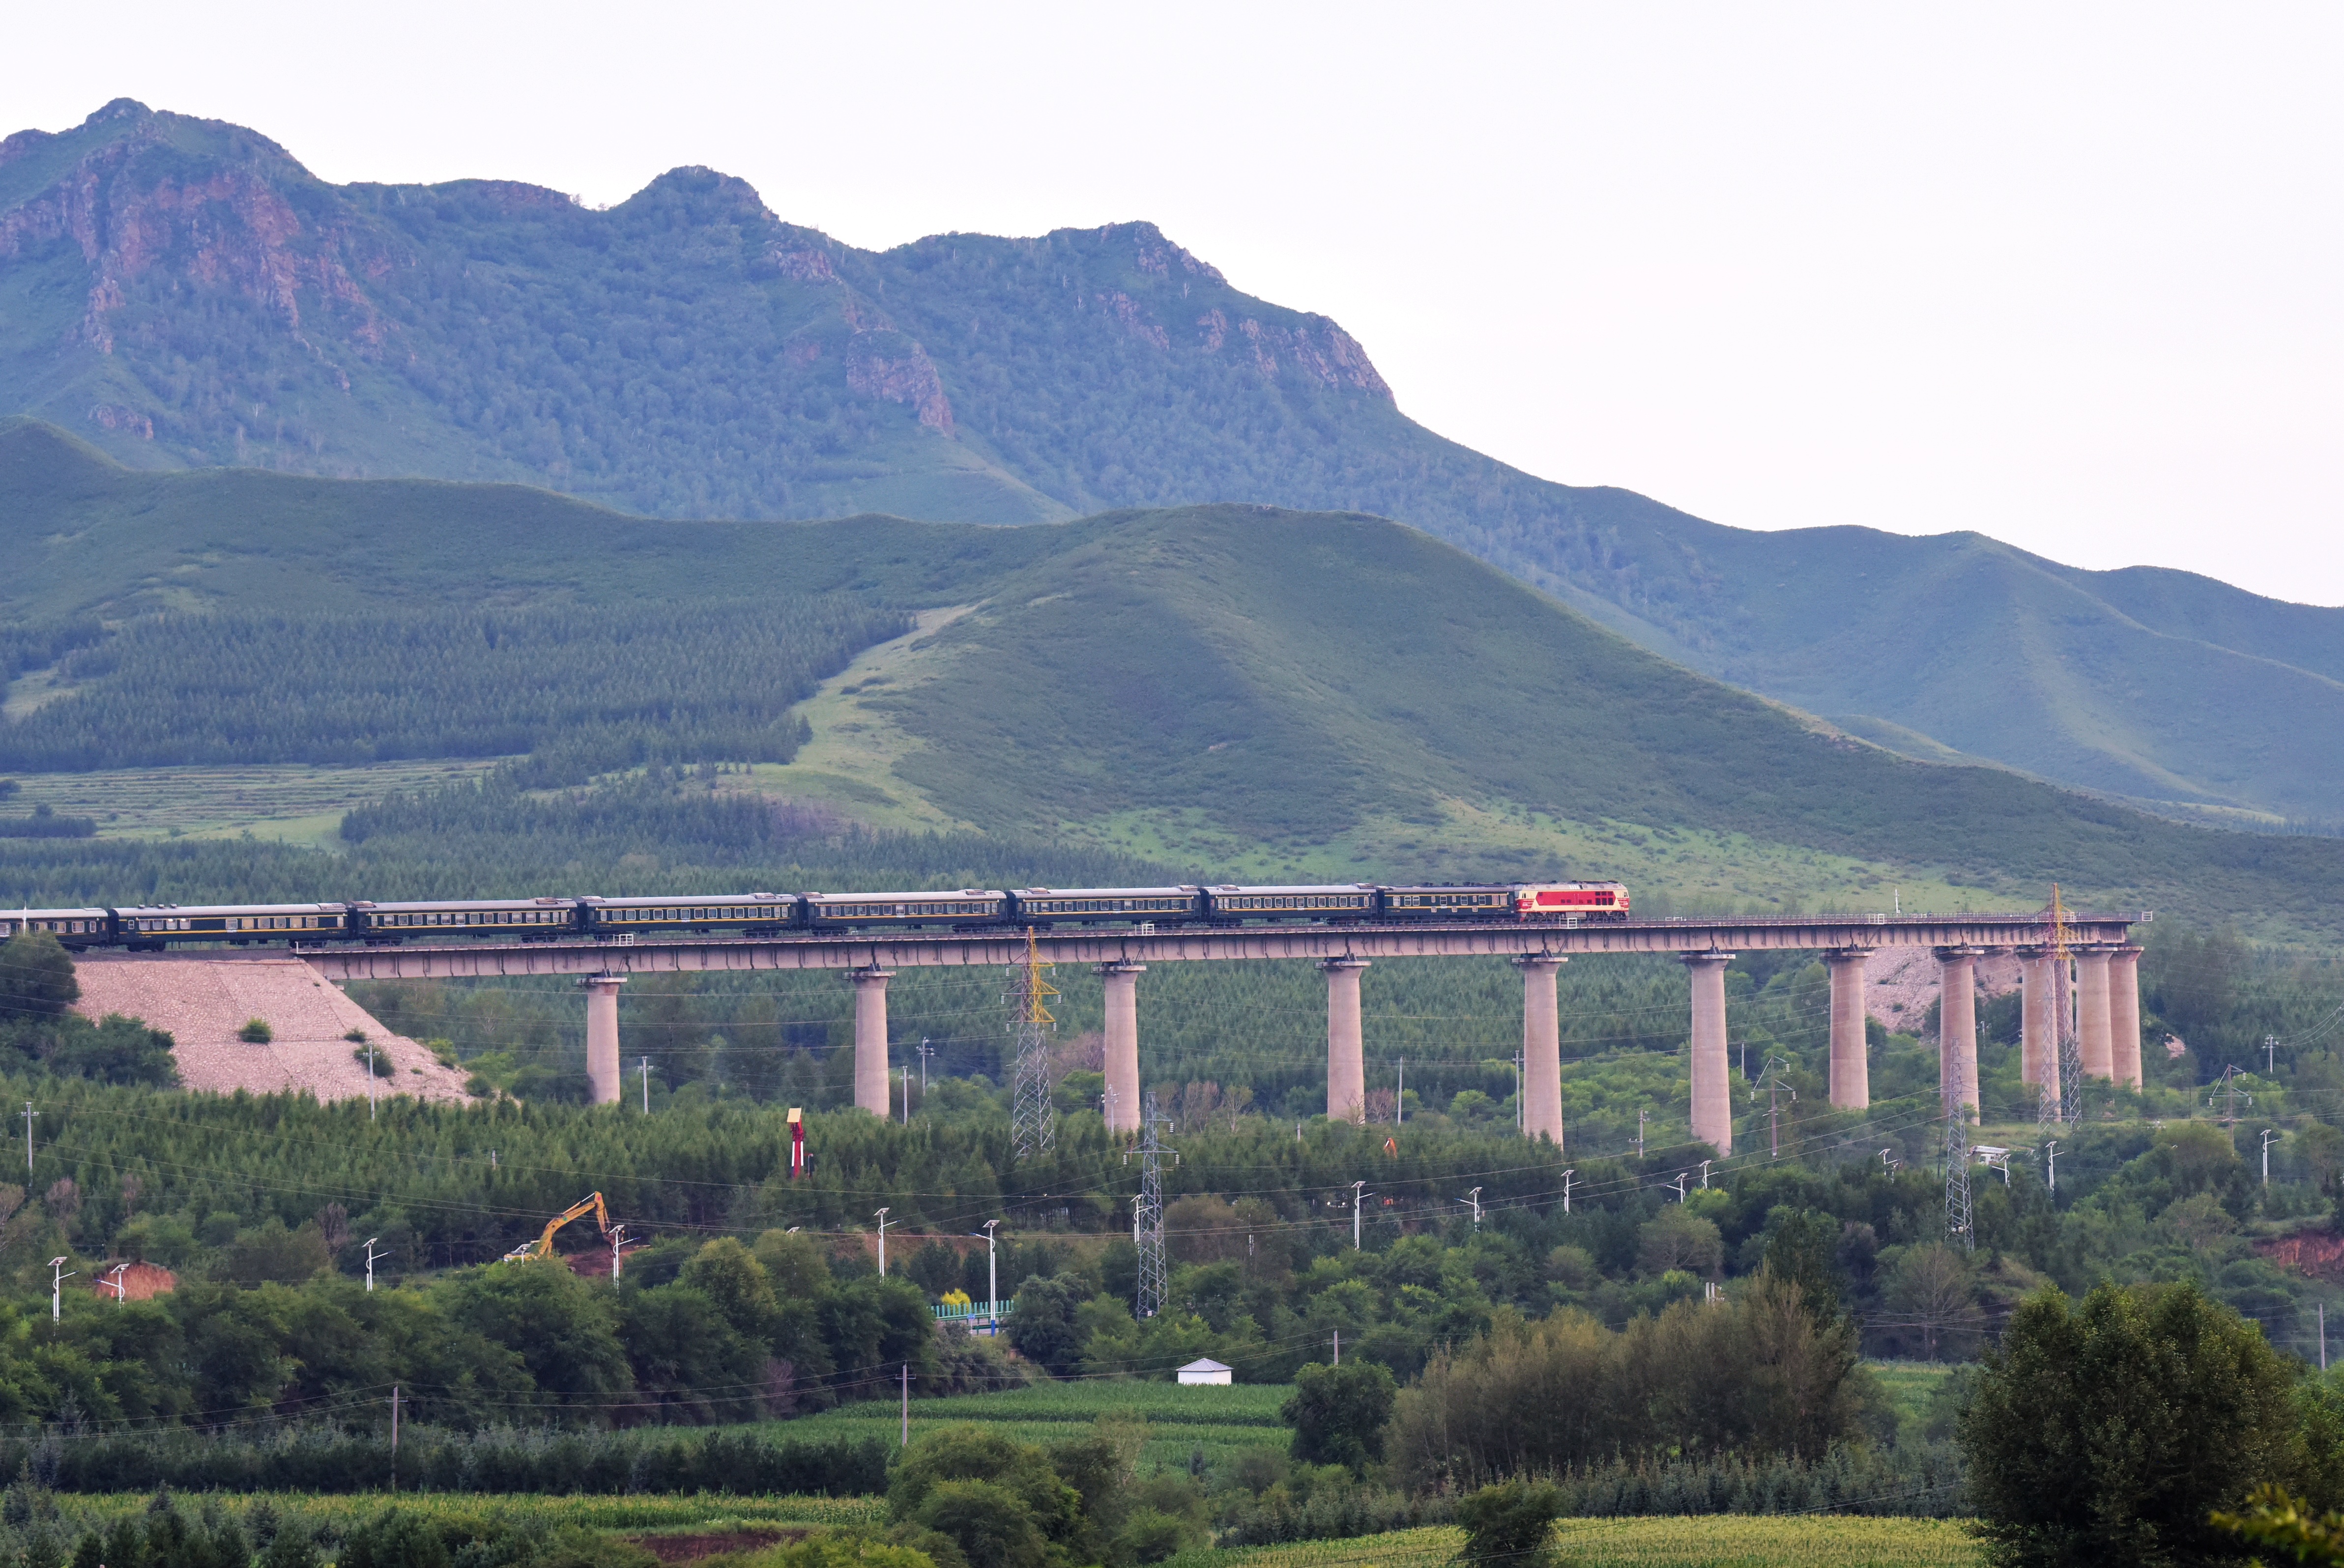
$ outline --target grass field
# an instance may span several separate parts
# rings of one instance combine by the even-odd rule
[[[1029,1388],[947,1399],[914,1400],[910,1406],[912,1435],[959,1422],[979,1422],[1022,1442],[1042,1443],[1078,1435],[1101,1413],[1127,1414],[1145,1418],[1151,1429],[1142,1464],[1185,1465],[1196,1450],[1202,1449],[1209,1464],[1229,1451],[1267,1446],[1285,1449],[1290,1438],[1277,1412],[1289,1391],[1282,1385],[1189,1387],[1155,1382],[1103,1381],[1036,1385]],[[901,1435],[900,1404],[883,1401],[852,1405],[788,1423],[793,1438],[848,1435],[895,1441]]]
[[[1955,1369],[1951,1363],[1875,1360],[1864,1363],[1884,1388],[1899,1418],[1916,1420],[1925,1417],[1930,1398]]]
[[[97,772],[18,775],[21,792],[9,802],[13,810],[46,804],[60,815],[94,818],[101,838],[225,838],[248,832],[255,837],[317,847],[335,838],[345,811],[391,792],[421,789],[493,766],[493,760],[429,760],[356,766],[263,765],[129,769]]]
[[[1719,1517],[1565,1521],[1557,1526],[1561,1560],[1573,1568],[1979,1568],[1984,1553],[1958,1522],[1838,1517]],[[1454,1527],[1429,1527],[1353,1540],[1301,1543],[1270,1547],[1191,1551],[1167,1560],[1166,1568],[1310,1568],[1337,1564],[1373,1564],[1379,1568],[1435,1568],[1453,1562],[1464,1534]]]

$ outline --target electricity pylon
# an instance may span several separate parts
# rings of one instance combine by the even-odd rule
[[[1949,1241],[1969,1251],[1975,1249],[1970,1173],[1970,1147],[1965,1066],[1956,1059],[1951,1062],[1941,1088],[1946,1125],[1945,1146],[1946,1227]]]
[[[1143,1094],[1141,1141],[1137,1151],[1141,1160],[1141,1183],[1134,1211],[1135,1244],[1137,1253],[1137,1317],[1143,1322],[1164,1309],[1168,1290],[1168,1272],[1165,1250],[1164,1212],[1161,1185],[1161,1157],[1169,1151],[1160,1143],[1159,1128],[1166,1124],[1158,1113],[1153,1091]]]
[[[2079,1035],[2074,1017],[2075,1000],[2070,980],[2074,930],[2067,921],[2057,883],[2053,885],[2050,910],[2051,937],[2054,952],[2054,1006],[2059,1096],[2059,1115],[2071,1126],[2081,1121],[2083,1078]]]
[[[1010,980],[1004,998],[1010,1015],[1015,1065],[1013,1082],[1013,1145],[1017,1160],[1029,1160],[1052,1151],[1055,1144],[1055,1113],[1049,1068],[1048,1036],[1056,1022],[1046,1002],[1060,994],[1046,977],[1050,967],[1040,960],[1033,929],[1028,928],[1026,960],[1010,967]]]

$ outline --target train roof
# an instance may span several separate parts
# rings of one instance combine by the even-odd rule
[[[496,910],[535,909],[570,906],[577,900],[567,898],[541,897],[500,900],[382,901],[356,901],[350,908],[387,912],[409,912],[461,910]]]
[[[904,901],[933,900],[959,898],[1003,898],[1007,895],[1004,890],[961,889],[957,890],[920,890],[841,893],[809,892],[802,896],[810,902],[877,901]]]
[[[1354,884],[1298,885],[1215,885],[1206,890],[1216,894],[1271,895],[1298,895],[1377,891],[1376,884]]]
[[[52,919],[106,919],[112,911],[104,908],[70,908],[52,909],[21,908],[17,909],[0,909],[0,920]]]
[[[187,906],[168,904],[119,907],[116,912],[126,917],[168,915],[202,917],[342,912],[354,906],[339,902],[245,905]]]
[[[1018,897],[1079,898],[1088,899],[1193,896],[1201,890],[1197,886],[1168,886],[1163,887],[1110,888],[1064,888],[1044,887],[1021,888],[1013,890]]]
[[[701,907],[732,904],[761,905],[788,905],[796,903],[798,894],[756,893],[671,897],[612,898],[591,896],[577,900],[591,907]]]

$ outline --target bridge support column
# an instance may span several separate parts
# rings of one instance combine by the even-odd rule
[[[1978,948],[1956,947],[1935,950],[1940,965],[1940,1070],[1941,1101],[1949,1111],[1952,1086],[1957,1083],[1967,1120],[1975,1121],[1980,1109],[1976,1049],[1975,1008],[1975,962],[1985,952]]]
[[[1732,1154],[1732,1101],[1728,1051],[1724,971],[1735,955],[1714,950],[1680,955],[1690,971],[1692,1010],[1691,1055],[1691,1117],[1692,1140],[1713,1147],[1721,1157]]]
[[[1141,1099],[1137,1010],[1137,979],[1147,966],[1130,962],[1113,962],[1095,966],[1104,983],[1104,1070],[1106,1097],[1105,1118],[1109,1135],[1139,1132]]]
[[[2056,1111],[2060,1091],[2058,1063],[2055,974],[2056,960],[2049,950],[2024,949],[2020,952],[2022,979],[2022,1080],[2047,1097],[2049,1105]]]
[[[2078,1044],[2083,1077],[2113,1080],[2114,1073],[2110,999],[2110,947],[2095,945],[2075,948]]]
[[[587,990],[587,1069],[592,1102],[601,1105],[619,1101],[622,1090],[617,1004],[619,988],[625,983],[625,977],[604,974],[583,978],[580,983]]]
[[[2109,1011],[2113,1078],[2117,1086],[2137,1090],[2142,1085],[2141,1033],[2139,1019],[2138,965],[2143,950],[2134,944],[2117,945],[2110,953],[2109,990]]]
[[[1549,1138],[1559,1153],[1564,1145],[1561,1094],[1557,974],[1565,958],[1541,954],[1517,957],[1511,961],[1522,973],[1524,983],[1523,1040],[1524,1063],[1524,1131],[1529,1139]]]
[[[1326,977],[1328,990],[1328,1119],[1364,1124],[1365,1097],[1360,992],[1360,978],[1369,961],[1348,957],[1321,961],[1319,967]]]
[[[1864,978],[1869,949],[1845,949],[1824,954],[1830,979],[1830,1101],[1836,1110],[1864,1110],[1869,1105]]]
[[[893,974],[874,965],[846,971],[846,977],[854,989],[855,1107],[886,1120],[892,1111],[886,990]]]

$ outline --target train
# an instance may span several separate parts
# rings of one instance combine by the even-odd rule
[[[0,910],[0,940],[25,930],[47,930],[69,949],[112,947],[151,952],[186,944],[318,946],[474,939],[529,941],[704,935],[751,937],[931,928],[964,931],[1071,926],[1185,927],[1296,922],[1348,923],[1626,921],[1632,908],[1627,887],[1612,880],[1475,884],[1238,886],[934,890],[642,898],[558,897],[438,901],[352,901],[270,905],[142,906]]]

